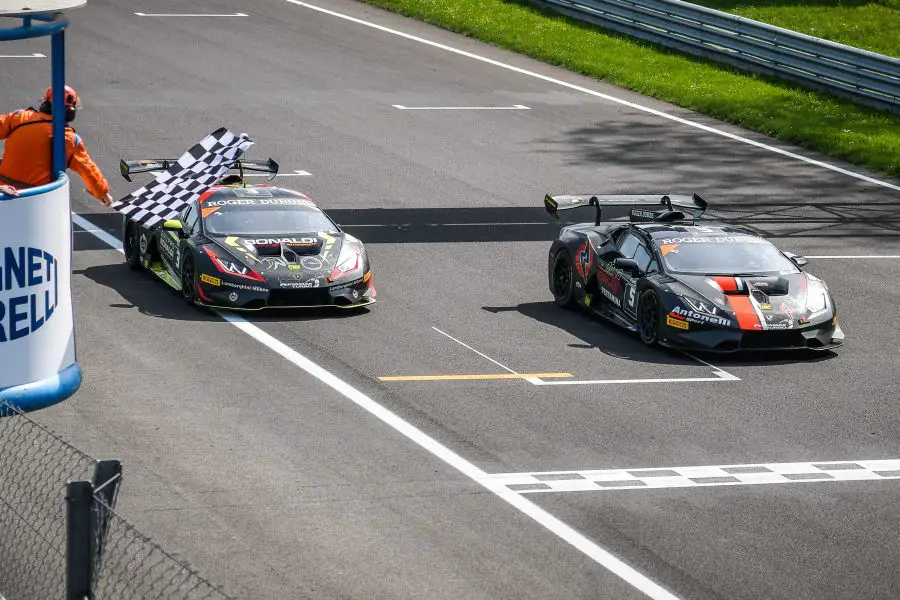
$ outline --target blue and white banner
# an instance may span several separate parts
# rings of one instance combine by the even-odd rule
[[[53,377],[75,363],[74,329],[70,287],[72,235],[69,204],[69,186],[67,182],[44,193],[0,201],[0,390]]]

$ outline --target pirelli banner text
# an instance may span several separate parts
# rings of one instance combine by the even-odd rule
[[[45,186],[49,191],[31,196],[26,190],[21,197],[0,200],[0,390],[35,382],[55,376],[75,363],[75,345],[70,286],[72,238],[68,179],[60,185]]]

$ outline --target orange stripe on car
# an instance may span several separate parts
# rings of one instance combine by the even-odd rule
[[[723,292],[736,291],[738,290],[737,282],[734,277],[720,276],[714,276],[710,278],[720,287]]]
[[[737,318],[740,329],[745,330],[762,330],[759,318],[749,296],[742,296],[728,295],[727,298],[729,303]]]

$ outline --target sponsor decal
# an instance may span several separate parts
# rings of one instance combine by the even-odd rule
[[[313,256],[302,257],[300,263],[304,268],[309,269],[315,271],[321,269],[323,266],[323,261],[319,257]]]
[[[655,219],[658,215],[658,211],[652,211],[640,209],[631,209],[631,216],[641,218]]]
[[[575,267],[579,275],[582,279],[586,279],[588,276],[593,263],[593,253],[589,243],[586,239],[578,249],[576,255]]]
[[[238,294],[234,292],[231,292],[228,297],[231,302],[236,302],[238,299]]]
[[[287,267],[288,265],[287,261],[281,257],[265,257],[261,259],[261,263],[264,267],[269,269],[276,270],[282,267]]]
[[[354,299],[358,299],[359,295],[359,294],[358,290],[354,289],[352,292],[352,296]]]
[[[0,292],[7,292],[0,295],[0,343],[13,341],[31,335],[49,321],[58,305],[59,296],[57,275],[58,269],[58,262],[52,254],[39,248],[18,246],[1,248],[0,257]]]
[[[286,237],[284,238],[268,238],[246,239],[247,242],[255,246],[279,245],[284,244],[290,246],[312,246],[318,244],[318,239],[316,238],[303,237],[303,238]]]
[[[211,276],[207,274],[201,274],[201,282],[206,283],[213,286],[220,287],[222,283],[221,279]]]
[[[159,237],[159,243],[163,250],[174,257],[175,254],[177,254],[177,244],[169,232],[162,232]]]
[[[772,304],[768,303],[759,303],[759,308],[762,310],[772,310]]]
[[[257,201],[250,198],[229,198],[225,199],[207,199],[202,202],[207,207],[217,207],[235,205],[256,205]]]
[[[592,295],[586,295],[584,299],[584,303],[586,306],[590,306],[592,301]]]
[[[227,280],[221,280],[221,286],[244,291],[260,292],[264,292],[269,291],[263,287],[232,282]]]
[[[744,243],[751,244],[758,243],[762,244],[769,243],[760,238],[751,236],[707,236],[703,237],[688,237],[668,238],[660,240],[659,245],[701,243],[718,243],[722,244],[733,243]]]
[[[603,286],[601,289],[608,289],[613,294],[617,296],[621,295],[622,287],[622,282],[617,270],[608,263],[598,261],[597,282]]]
[[[600,290],[604,297],[617,307],[621,308],[621,303],[620,299],[606,288],[601,286]]]
[[[149,243],[146,234],[142,233],[140,237],[139,244],[140,252],[143,254],[147,252],[148,247]]]
[[[301,270],[301,266],[296,264],[288,264],[288,269],[291,270]]]
[[[685,330],[689,330],[689,323],[685,320],[668,315],[666,321],[667,325],[678,329]]]
[[[694,310],[677,306],[670,312],[670,316],[694,323],[703,324],[708,324],[720,326],[727,326],[731,325],[731,320],[727,318],[698,312]]]
[[[318,287],[319,283],[319,279],[314,280],[302,282],[298,281],[281,281],[280,283],[283,288],[297,289]]]
[[[671,253],[678,253],[678,248],[679,244],[675,243],[665,243],[660,245],[660,251],[662,256],[665,256]]]

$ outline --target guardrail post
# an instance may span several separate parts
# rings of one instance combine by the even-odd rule
[[[66,600],[93,600],[91,585],[92,566],[91,551],[93,532],[91,511],[93,502],[93,484],[88,481],[75,481],[67,483],[67,549]]]

